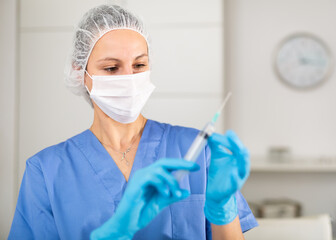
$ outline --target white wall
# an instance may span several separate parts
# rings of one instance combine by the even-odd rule
[[[228,26],[227,30],[228,42],[227,49],[229,53],[227,64],[229,84],[235,96],[232,100],[228,116],[229,126],[235,129],[249,147],[253,155],[265,155],[271,146],[287,146],[291,148],[294,155],[317,156],[336,156],[336,113],[334,105],[336,101],[336,70],[327,82],[318,88],[307,91],[299,91],[291,89],[278,80],[273,70],[273,63],[272,54],[281,40],[290,34],[297,32],[310,32],[322,38],[330,48],[335,57],[336,51],[336,32],[333,25],[336,20],[336,2],[328,0],[286,0],[278,1],[256,0],[251,1],[243,0],[229,0],[227,14]]]
[[[233,91],[234,97],[227,112],[227,122],[229,127],[235,129],[248,147],[253,156],[266,155],[270,146],[288,146],[294,155],[306,156],[310,158],[328,156],[336,157],[336,72],[334,71],[330,79],[318,88],[307,91],[299,91],[291,89],[282,83],[277,77],[273,70],[273,54],[280,41],[290,34],[297,32],[310,32],[322,38],[330,48],[335,59],[336,53],[336,32],[334,26],[336,19],[336,2],[328,0],[283,0],[279,1],[257,0],[228,0],[225,13],[227,44],[226,67],[227,87]],[[303,214],[308,215],[313,214],[328,213],[336,220],[336,194],[335,189],[336,173],[263,173],[253,172],[242,191],[247,200],[254,202],[260,202],[265,199],[282,197],[295,199],[303,204]],[[336,232],[336,226],[334,221],[334,232]]]
[[[1,114],[0,127],[0,188],[1,192],[0,197],[0,239],[5,239],[8,234],[15,207],[16,195],[15,189],[17,173],[15,170],[16,164],[16,158],[15,149],[16,145],[17,123],[16,119],[17,115],[17,104],[16,59],[16,50],[17,34],[16,30],[17,20],[17,2],[13,0],[2,0],[0,3],[0,27],[1,31],[0,38],[0,70],[1,74],[0,83],[1,88],[0,101],[0,110]]]

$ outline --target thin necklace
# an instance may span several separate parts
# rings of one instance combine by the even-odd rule
[[[131,151],[133,145],[138,138],[140,136],[144,129],[144,127],[145,117],[143,120],[142,126],[143,125],[142,129],[139,132],[136,137],[132,142],[130,146],[123,152],[124,151],[120,151],[114,148],[110,145],[103,142],[99,140],[102,144],[108,147],[114,151],[117,152],[122,155],[121,160],[119,161],[124,162],[125,162],[125,163],[128,167],[130,164],[130,163],[125,155]]]

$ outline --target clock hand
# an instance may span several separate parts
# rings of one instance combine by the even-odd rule
[[[326,64],[326,62],[320,59],[317,59],[305,57],[301,57],[300,60],[299,59],[301,65],[310,65],[325,66]]]

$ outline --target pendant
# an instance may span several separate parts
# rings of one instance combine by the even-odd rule
[[[129,151],[130,153],[130,149],[127,149],[126,151],[122,153],[123,157],[122,155],[121,161],[125,160],[127,166],[129,166],[129,162],[126,157],[126,155]]]

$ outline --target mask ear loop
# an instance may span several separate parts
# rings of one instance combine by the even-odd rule
[[[93,79],[91,75],[85,70],[85,72],[91,79],[93,82]],[[84,84],[86,89],[90,96],[90,92],[86,84]]]

